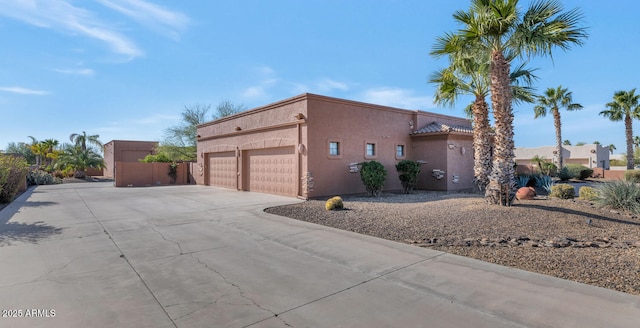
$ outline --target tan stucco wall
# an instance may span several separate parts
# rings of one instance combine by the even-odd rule
[[[564,163],[567,164],[571,163],[578,164],[591,168],[602,167],[609,168],[609,157],[610,153],[608,147],[603,147],[597,144],[588,144],[581,146],[562,146],[562,152]],[[526,165],[530,164],[531,160],[534,156],[542,156],[549,162],[553,161],[554,157],[555,146],[546,146],[531,148],[518,147],[514,150],[516,162],[520,165]]]
[[[115,178],[114,169],[116,166],[116,162],[136,162],[141,159],[143,159],[146,155],[153,154],[159,142],[151,141],[141,141],[119,140],[112,140],[104,145],[104,158],[106,167],[103,172],[103,176]]]

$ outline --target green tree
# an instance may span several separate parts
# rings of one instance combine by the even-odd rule
[[[28,164],[35,164],[35,155],[32,151],[30,146],[23,142],[9,142],[5,150],[5,153],[12,154],[19,154],[23,156],[26,160]]]
[[[195,161],[197,158],[196,153],[197,139],[197,125],[205,123],[208,119],[207,117],[212,105],[206,105],[197,103],[192,105],[185,105],[181,117],[181,122],[177,125],[165,129],[163,141],[157,150],[158,154],[162,153],[173,161]],[[220,103],[216,108],[216,112],[212,115],[212,119],[217,119],[235,114],[246,109],[243,105],[236,105],[227,100]]]
[[[86,178],[86,170],[89,168],[105,168],[105,162],[101,155],[97,153],[92,149],[82,149],[82,146],[72,145],[67,144],[64,149],[64,151],[60,154],[56,163],[56,168],[61,170],[70,169],[75,171],[74,177],[79,178]]]
[[[492,170],[489,185],[485,194],[488,201],[493,204],[510,205],[515,195],[515,183],[512,96],[512,85],[510,77],[510,58],[518,57],[522,58],[538,55],[551,55],[553,48],[569,49],[572,44],[582,44],[587,35],[585,29],[579,26],[583,17],[577,9],[565,12],[559,2],[550,0],[534,1],[523,14],[518,10],[518,0],[472,0],[469,11],[456,11],[453,16],[456,21],[462,24],[463,28],[456,33],[465,41],[481,47],[490,54],[491,100],[495,125],[495,137]]]
[[[82,151],[87,150],[87,144],[93,145],[99,148],[99,152],[102,152],[103,143],[99,139],[99,135],[87,135],[85,131],[83,131],[82,134],[72,133],[69,138],[72,143],[80,147]]]
[[[246,106],[243,104],[235,104],[228,100],[222,100],[216,107],[216,113],[214,113],[214,119],[217,119],[236,114],[246,110]]]
[[[640,136],[634,136],[633,139],[633,144],[636,149],[639,147],[640,147]]]
[[[633,154],[633,129],[632,127],[633,119],[640,119],[640,106],[639,102],[640,96],[635,94],[635,88],[629,91],[616,91],[613,97],[613,101],[606,104],[607,109],[600,112],[599,114],[610,119],[612,121],[619,121],[624,120],[625,126],[625,132],[627,148],[627,154]],[[627,169],[633,169],[634,165],[634,161],[633,156],[627,156]]]
[[[47,166],[53,165],[52,164],[53,160],[58,157],[57,156],[56,148],[59,144],[59,141],[54,139],[46,139],[42,141],[42,143],[46,150],[45,151],[45,161]]]
[[[616,150],[616,146],[613,144],[611,144],[607,146],[611,154],[614,154],[612,153]]]
[[[583,108],[582,104],[574,103],[572,99],[572,93],[566,88],[562,88],[562,86],[558,86],[557,88],[548,88],[543,95],[538,96],[537,104],[534,108],[534,118],[545,117],[549,111],[553,116],[556,138],[556,143],[557,165],[560,170],[563,166],[561,127],[561,120],[560,109],[564,108],[569,111],[579,110]]]

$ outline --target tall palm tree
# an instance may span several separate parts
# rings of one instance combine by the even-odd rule
[[[619,121],[624,120],[625,126],[625,132],[627,147],[627,169],[633,169],[634,165],[633,148],[633,132],[632,125],[633,119],[640,119],[640,106],[639,102],[640,96],[635,94],[635,88],[629,91],[616,91],[613,97],[613,101],[606,104],[607,109],[600,112],[599,114],[610,119],[612,121]]]
[[[633,144],[636,149],[640,147],[640,136],[634,136],[633,139]]]
[[[87,143],[94,145],[98,147],[102,150],[103,145],[101,141],[99,139],[99,135],[87,135],[85,131],[84,131],[80,134],[74,133],[70,135],[70,141],[76,145],[81,147],[81,150],[84,151],[87,149]]]
[[[42,141],[42,143],[46,149],[45,159],[46,165],[51,165],[54,157],[56,156],[55,149],[59,144],[59,141],[54,139],[46,139]]]
[[[616,146],[613,144],[611,144],[607,146],[609,150],[610,154],[614,154],[612,153],[616,150]]]
[[[567,88],[562,88],[562,86],[558,86],[557,88],[548,88],[544,93],[544,95],[538,96],[537,104],[534,108],[534,118],[545,117],[547,112],[551,112],[553,116],[556,136],[556,143],[557,163],[558,169],[562,169],[563,163],[562,148],[561,125],[561,120],[560,109],[564,108],[569,111],[579,110],[583,108],[582,104],[573,103],[572,94]]]
[[[439,104],[453,106],[460,95],[464,94],[473,96],[475,101],[466,109],[473,121],[474,177],[474,182],[480,191],[484,190],[489,182],[489,176],[491,172],[493,135],[494,134],[489,122],[489,107],[485,99],[489,94],[491,82],[489,78],[490,60],[488,53],[479,48],[472,49],[473,44],[464,42],[459,36],[452,34],[448,34],[439,38],[431,53],[434,57],[448,56],[450,67],[434,72],[429,82],[437,84],[435,102]],[[514,70],[510,76],[515,85],[512,89],[514,100],[519,101],[532,102],[534,98],[530,85],[536,77],[532,74],[532,70],[526,69],[523,65]],[[521,81],[524,82],[524,86],[520,86]]]
[[[469,11],[456,11],[452,17],[464,26],[458,33],[465,41],[481,45],[490,54],[491,100],[495,125],[495,138],[492,171],[488,188],[485,195],[489,203],[495,204],[510,205],[515,195],[515,183],[512,96],[509,58],[520,57],[529,57],[537,55],[551,55],[553,48],[569,49],[572,44],[582,44],[587,35],[585,29],[579,26],[583,17],[577,9],[565,12],[559,2],[552,0],[544,0],[534,1],[522,15],[518,8],[518,0],[472,0]]]

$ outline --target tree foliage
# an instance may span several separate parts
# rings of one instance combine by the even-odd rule
[[[607,109],[600,112],[600,115],[608,118],[612,121],[620,121],[624,120],[625,128],[625,133],[627,148],[627,154],[633,154],[633,147],[634,143],[633,136],[633,128],[632,124],[634,119],[640,119],[640,95],[635,94],[636,89],[635,88],[629,91],[616,91],[613,97],[613,101],[606,104]],[[633,169],[634,165],[633,159],[631,156],[627,156],[627,169]]]
[[[376,161],[370,161],[361,163],[360,177],[365,186],[367,192],[370,196],[379,197],[381,193],[386,179],[387,173],[385,168],[380,162]]]
[[[225,99],[216,108],[215,112],[210,117],[208,112],[212,109],[210,104],[202,104],[198,103],[190,105],[185,105],[181,115],[180,123],[174,126],[165,129],[163,141],[157,150],[158,154],[164,154],[173,161],[195,161],[197,158],[196,153],[197,139],[197,125],[207,122],[209,118],[214,119],[218,119],[235,114],[246,109],[244,105],[236,105]]]

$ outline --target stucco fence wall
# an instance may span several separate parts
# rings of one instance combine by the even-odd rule
[[[114,185],[117,187],[125,187],[129,186],[136,187],[146,186],[167,185],[173,184],[178,185],[188,184],[188,171],[189,163],[178,163],[176,180],[173,183],[169,174],[169,167],[170,163],[153,163],[131,162],[116,162],[115,168],[116,168]]]

